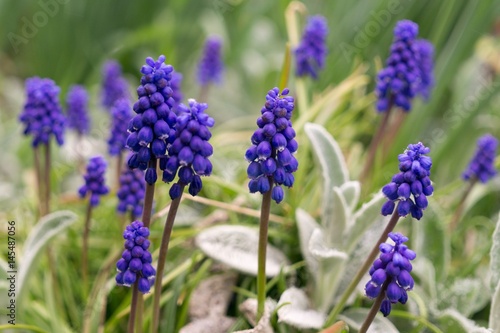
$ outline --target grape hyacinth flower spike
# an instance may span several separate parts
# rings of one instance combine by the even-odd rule
[[[418,64],[420,73],[420,82],[419,86],[418,91],[422,96],[424,100],[428,100],[430,96],[432,88],[434,87],[434,73],[433,75],[434,61],[433,59],[434,55],[434,47],[431,42],[425,39],[420,39],[416,41],[416,45],[420,56],[420,60]]]
[[[420,55],[416,40],[418,33],[418,25],[410,20],[402,20],[397,23],[394,32],[394,40],[390,50],[390,54],[386,61],[386,67],[381,70],[377,76],[377,83],[375,91],[377,98],[377,110],[380,112],[388,112],[393,104],[401,108],[405,111],[410,111],[411,107],[411,101],[418,92],[421,74],[420,73]]]
[[[490,134],[486,134],[478,139],[477,144],[477,148],[471,160],[462,175],[463,180],[468,181],[468,185],[462,195],[449,225],[450,232],[451,231],[455,230],[457,226],[465,206],[465,203],[475,184],[479,181],[482,183],[486,183],[498,173],[494,165],[497,152],[498,140]]]
[[[396,244],[382,243],[379,248],[381,253],[378,259],[375,260],[369,272],[371,278],[367,283],[365,287],[365,292],[368,297],[376,300],[360,330],[360,333],[365,333],[368,329],[376,314],[380,310],[385,317],[389,315],[393,304],[398,303],[404,304],[408,301],[408,296],[407,292],[413,289],[414,281],[410,273],[413,265],[409,262],[417,257],[415,253],[402,243],[408,242],[408,238],[399,233],[394,233],[390,232],[388,237]]]
[[[109,60],[103,65],[102,70],[103,81],[102,84],[102,88],[101,103],[109,112],[117,100],[125,98],[125,99],[129,99],[128,85],[126,80],[122,76],[122,70],[120,65],[117,61],[113,60]]]
[[[296,64],[296,76],[310,76],[316,80],[318,76],[318,71],[324,67],[326,57],[328,52],[326,46],[326,38],[328,34],[328,28],[326,18],[321,15],[316,15],[308,18],[306,26],[303,33],[302,39],[299,45],[295,50]]]
[[[176,125],[175,140],[170,146],[168,150],[168,157],[160,160],[160,169],[163,170],[163,182],[172,182],[178,173],[179,178],[178,182],[173,185],[170,190],[170,197],[173,200],[181,196],[182,188],[189,186],[188,190],[191,195],[196,196],[200,191],[202,187],[201,176],[209,176],[212,171],[212,164],[208,158],[212,155],[213,149],[208,141],[211,136],[209,128],[214,126],[214,119],[204,112],[209,106],[205,103],[197,103],[195,99],[190,99],[187,107],[182,104],[178,106],[179,111]]]
[[[386,216],[392,214],[395,208],[395,203],[399,201],[397,212],[400,218],[410,214],[419,221],[423,217],[423,212],[428,206],[427,196],[433,195],[433,187],[430,178],[430,171],[432,164],[432,159],[426,155],[431,151],[420,142],[416,144],[410,144],[407,148],[404,153],[398,156],[400,172],[393,177],[391,182],[383,187],[382,191],[387,199],[381,210],[382,215]]]
[[[199,103],[192,99],[188,99],[188,107],[180,103],[177,108],[178,112],[175,135],[175,139],[168,149],[168,157],[160,159],[160,168],[163,172],[163,182],[172,182],[178,174],[178,181],[170,189],[169,193],[172,200],[163,232],[158,263],[158,275],[162,276],[165,264],[171,232],[184,188],[188,185],[188,192],[195,197],[202,189],[202,176],[209,176],[212,172],[212,165],[209,159],[214,150],[208,141],[211,137],[210,129],[214,124],[214,119],[204,112],[209,106],[205,103]],[[156,332],[159,324],[159,319],[161,286],[161,282],[159,278],[155,284],[155,293],[153,303],[153,331]]]
[[[130,103],[128,99],[120,99],[116,101],[111,110],[112,118],[110,135],[108,141],[108,152],[111,156],[115,156],[120,154],[126,150],[126,141],[129,135],[128,130],[128,124],[132,117],[131,107]]]
[[[298,146],[291,120],[294,107],[294,97],[288,96],[289,90],[286,88],[281,91],[276,87],[268,91],[265,104],[261,110],[261,115],[257,120],[258,128],[251,137],[252,146],[246,151],[245,156],[249,163],[247,174],[250,179],[248,187],[251,193],[259,192],[263,194],[259,232],[257,286],[257,322],[263,314],[266,292],[266,276],[265,271],[268,227],[271,199],[278,203],[283,200],[284,194],[282,186],[292,187],[294,182],[293,173],[298,169],[298,160],[292,155],[297,151]]]
[[[145,187],[144,172],[137,169],[133,170],[127,167],[122,172],[119,179],[120,185],[117,192],[118,202],[117,211],[122,214],[125,214],[128,210],[132,217],[138,217],[142,215],[145,192]]]
[[[144,294],[149,292],[151,287],[154,283],[156,272],[152,265],[152,256],[149,250],[150,242],[148,239],[150,233],[148,228],[140,221],[135,221],[127,226],[123,234],[125,241],[125,249],[122,254],[116,265],[118,273],[115,278],[117,285],[129,287],[137,282],[139,291]]]
[[[288,96],[289,90],[285,89],[280,93],[279,88],[274,88],[267,93],[265,106],[261,109],[261,116],[257,121],[258,128],[251,137],[252,146],[246,151],[245,156],[248,162],[250,163],[247,169],[247,174],[250,179],[249,185],[249,189],[251,193],[259,192],[263,194],[272,189],[272,198],[276,203],[280,203],[283,199],[284,193],[282,186],[293,187],[294,179],[293,173],[298,169],[298,162],[293,154],[297,151],[298,147],[291,121],[292,112],[294,108],[294,97]]]
[[[88,284],[88,241],[90,229],[92,209],[98,205],[100,200],[100,196],[107,194],[109,190],[105,183],[106,162],[103,157],[97,156],[90,159],[87,168],[87,173],[84,177],[85,183],[79,190],[78,192],[81,198],[83,198],[88,195],[89,199],[87,211],[85,219],[83,236],[82,257],[82,274],[84,287],[84,292],[86,292]]]
[[[88,114],[88,95],[86,90],[83,86],[79,85],[75,85],[70,88],[67,97],[67,113],[68,127],[73,129],[81,136],[89,133],[90,127],[90,120]]]
[[[148,184],[153,184],[157,181],[156,166],[157,158],[165,157],[167,149],[167,145],[171,144],[175,138],[175,126],[177,118],[176,114],[171,110],[175,103],[172,97],[173,91],[169,84],[172,79],[173,67],[164,63],[165,61],[165,56],[161,55],[156,62],[150,56],[146,60],[146,64],[142,67],[141,72],[143,75],[141,79],[141,84],[137,89],[139,100],[134,104],[133,109],[137,114],[130,121],[128,128],[130,133],[127,139],[126,145],[134,152],[128,160],[128,166],[132,169],[138,168],[142,170],[146,170],[145,179]]]
[[[462,176],[464,180],[469,180],[476,179],[484,183],[488,182],[493,177],[497,174],[497,171],[494,164],[497,152],[498,144],[498,140],[490,134],[486,134],[478,139],[477,144],[477,148],[475,153],[468,166]]]
[[[210,36],[206,41],[204,47],[203,54],[199,62],[198,67],[198,80],[201,86],[205,86],[211,83],[220,83],[222,79],[223,64],[222,59],[222,40],[217,36]]]
[[[35,172],[37,180],[37,184],[40,215],[43,216],[49,213],[51,192],[50,187],[50,174],[51,166],[50,139],[53,136],[60,147],[64,142],[65,119],[59,101],[59,97],[60,89],[53,80],[45,78],[33,77],[27,79],[25,84],[27,99],[19,119],[24,126],[24,135],[28,135],[32,136],[32,143],[34,155]],[[41,162],[39,151],[39,145],[45,147],[44,157]]]

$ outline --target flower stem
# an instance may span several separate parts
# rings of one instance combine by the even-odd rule
[[[199,98],[198,101],[201,103],[206,103],[207,101],[209,89],[209,84],[205,84],[201,86],[199,94]]]
[[[325,327],[332,325],[336,318],[344,308],[345,304],[352,293],[362,278],[366,273],[369,269],[376,257],[379,251],[380,244],[387,240],[388,235],[394,228],[399,220],[399,216],[397,212],[398,207],[396,207],[386,227],[376,243],[369,254],[367,258],[342,295],[339,301],[332,310],[325,323],[324,326]]]
[[[459,221],[462,215],[463,211],[465,207],[465,202],[471,192],[472,189],[478,180],[475,178],[470,181],[459,202],[456,209],[454,214],[449,224],[449,231],[452,232],[457,228],[458,224]]]
[[[34,151],[34,162],[35,172],[37,187],[38,196],[39,210],[40,217],[45,215],[44,208],[45,204],[43,203],[45,202],[43,197],[44,197],[43,183],[41,179],[42,170],[41,169],[39,148],[35,146]]]
[[[400,130],[404,121],[407,117],[408,112],[405,111],[401,109],[400,108],[396,114],[395,120],[392,122],[391,127],[388,131],[387,135],[384,138],[382,145],[383,149],[383,153],[384,154],[382,154],[384,161],[386,157]]]
[[[88,280],[88,241],[90,229],[91,220],[92,206],[89,198],[84,225],[83,237],[82,254],[82,272],[83,290],[84,300],[87,296]]]
[[[154,289],[153,312],[153,323],[152,327],[154,333],[158,331],[159,324],[160,304],[163,271],[165,266],[168,247],[173,226],[179,205],[181,201],[183,191],[185,186],[181,184],[181,190],[180,188],[181,195],[172,201],[165,224],[162,237],[159,253],[158,265],[157,270],[155,284]]]
[[[152,208],[154,197],[155,183],[151,184],[146,182],[146,188],[143,208],[142,219],[144,226],[149,228],[151,222]],[[132,298],[133,300],[136,299],[133,305],[134,309],[131,308],[131,317],[132,315],[132,311],[142,314],[143,306],[143,298],[141,293],[140,295],[137,286],[138,282],[136,282],[134,286]],[[136,321],[135,316],[135,312],[133,320],[136,326],[138,332],[142,332],[142,320],[143,316],[139,315]],[[148,167],[157,170],[157,160],[154,156],[150,161]],[[129,330],[130,328],[130,319],[129,321]],[[132,324],[132,330],[134,325]]]
[[[359,331],[359,333],[366,333],[368,329],[373,321],[377,313],[380,309],[382,302],[386,295],[386,290],[389,283],[388,279],[383,285],[379,295],[378,296],[372,306],[368,314]]]
[[[389,121],[392,109],[392,104],[390,104],[386,112],[384,112],[384,115],[379,127],[370,144],[366,162],[360,176],[360,180],[363,182],[365,181],[373,167],[377,150],[378,150],[379,146],[383,140]]]
[[[258,258],[257,288],[257,302],[258,300],[256,322],[258,323],[264,313],[266,293],[266,256],[268,232],[268,225],[270,212],[272,188],[273,184],[272,178],[269,179],[270,185],[270,190],[263,194],[261,211],[259,231]]]
[[[116,192],[117,192],[120,186],[120,177],[122,172],[123,166],[122,167],[123,161],[123,154],[124,153],[120,152],[119,153],[117,156],[116,176],[115,184],[115,188]]]
[[[136,281],[133,286],[133,290],[132,297],[130,313],[127,332],[130,333],[134,333],[135,322],[137,309],[137,302],[139,297],[138,286],[138,281]]]
[[[48,142],[45,146],[45,162],[44,170],[45,192],[44,204],[45,204],[44,210],[45,214],[44,215],[48,214],[50,211],[50,204],[51,186],[50,179],[51,161],[51,157],[50,142]]]

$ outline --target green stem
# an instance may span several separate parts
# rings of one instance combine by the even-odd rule
[[[379,127],[370,144],[366,162],[360,176],[360,180],[364,183],[370,172],[373,168],[373,166],[375,159],[376,153],[384,137],[387,127],[389,123],[390,116],[392,109],[392,102],[388,108],[384,115]]]
[[[135,322],[136,318],[137,308],[137,302],[139,297],[138,286],[138,281],[136,281],[133,286],[132,300],[131,302],[130,313],[127,332],[130,333],[134,333]]]
[[[50,140],[45,146],[45,165],[44,169],[45,191],[45,205],[44,210],[47,215],[50,211],[50,202],[51,188],[50,177],[51,163],[51,159]]]
[[[166,258],[168,251],[168,247],[173,226],[179,205],[181,201],[182,195],[185,185],[181,185],[181,190],[180,188],[181,195],[172,201],[170,207],[163,232],[159,253],[158,265],[157,270],[155,284],[154,289],[153,312],[153,323],[152,328],[154,333],[158,332],[159,324],[160,305],[160,301],[162,285],[162,279],[164,268],[165,268]]]
[[[454,214],[449,224],[449,231],[452,232],[457,228],[458,224],[459,221],[462,215],[463,211],[465,207],[465,202],[471,192],[471,191],[473,187],[476,183],[477,182],[477,178],[475,178],[470,181],[459,202],[456,209]]]
[[[38,196],[39,210],[40,217],[46,215],[44,208],[45,207],[44,192],[42,179],[42,172],[40,162],[40,157],[39,148],[35,146],[34,151],[34,162],[35,172],[37,187]]]
[[[151,221],[152,208],[154,197],[155,184],[150,184],[146,183],[146,188],[144,202],[142,218],[142,223],[143,221],[144,226],[149,228]],[[153,157],[149,163],[149,168],[154,168],[156,171],[157,165],[157,159]]]
[[[87,297],[88,279],[88,241],[90,230],[92,206],[89,198],[84,225],[83,237],[82,254],[82,269],[83,291],[84,299],[88,298]]]
[[[122,171],[123,158],[123,154],[120,152],[117,156],[116,176],[115,183],[115,191],[118,192],[120,185],[120,178]]]
[[[444,333],[439,328],[430,322],[422,316],[415,315],[406,311],[392,310],[391,312],[391,316],[414,320],[420,323],[425,326],[430,330],[435,333]]]
[[[389,233],[393,230],[397,223],[399,219],[398,211],[399,202],[386,227],[379,238],[376,244],[375,244],[367,258],[342,295],[339,301],[330,313],[324,325],[325,328],[333,324],[333,323],[337,317],[343,309],[348,299],[362,278],[370,268],[379,252],[379,248],[380,244],[387,240]]]
[[[376,299],[369,312],[359,331],[359,333],[366,333],[368,329],[373,321],[376,315],[380,309],[380,307],[386,295],[386,290],[390,280],[386,280],[381,289],[380,293]]]
[[[261,211],[259,231],[258,258],[257,290],[257,302],[258,300],[256,323],[258,323],[264,313],[266,292],[266,256],[268,232],[269,215],[270,215],[271,198],[273,183],[272,178],[269,178],[270,186],[270,190],[263,194]]]

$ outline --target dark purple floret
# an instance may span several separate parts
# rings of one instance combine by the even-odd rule
[[[125,168],[120,176],[119,181],[120,185],[117,194],[119,200],[117,208],[118,212],[125,214],[128,210],[134,217],[141,216],[143,209],[143,205],[146,185],[143,171],[137,169],[133,170],[126,167]]]
[[[430,96],[431,91],[434,86],[434,76],[433,72],[434,66],[434,48],[431,42],[427,40],[423,39],[416,40],[417,49],[419,50],[420,58],[419,66],[420,72],[420,83],[418,91],[422,96],[426,101]]]
[[[392,214],[395,208],[395,203],[399,201],[397,212],[399,216],[403,217],[410,214],[419,221],[423,214],[423,210],[427,209],[428,202],[426,197],[432,195],[433,189],[430,178],[430,171],[432,164],[432,159],[426,155],[431,151],[420,142],[416,144],[410,144],[407,148],[404,153],[398,156],[400,172],[393,177],[391,182],[384,186],[382,189],[383,194],[387,197],[388,201],[382,207],[381,212],[384,216]]]
[[[395,244],[382,243],[379,248],[381,253],[378,259],[375,260],[369,272],[371,277],[365,286],[365,293],[370,298],[375,298],[379,296],[382,291],[386,294],[380,309],[384,316],[388,316],[391,311],[392,304],[398,303],[405,304],[408,298],[407,292],[413,289],[414,281],[410,273],[412,269],[411,260],[415,259],[416,253],[409,249],[403,243],[407,242],[408,238],[399,233],[394,233],[390,232],[389,236]]]
[[[22,113],[19,118],[25,127],[23,134],[32,136],[32,146],[36,147],[41,144],[48,144],[52,135],[54,136],[58,144],[62,145],[64,141],[65,119],[59,101],[59,97],[60,89],[53,80],[45,78],[33,77],[26,80],[25,84],[27,99]]]
[[[315,79],[318,77],[318,71],[324,67],[326,56],[328,52],[326,46],[326,38],[328,34],[328,28],[326,18],[320,15],[318,15],[309,17],[305,28],[303,34],[301,42],[295,50],[296,64],[296,76],[305,76],[309,75]]]
[[[128,125],[133,115],[131,108],[130,101],[124,98],[117,100],[111,110],[112,119],[111,122],[111,129],[110,136],[108,140],[108,151],[111,156],[119,155],[121,153],[126,149],[126,142],[129,135],[128,130]]]
[[[181,194],[181,186],[189,186],[188,190],[191,195],[195,196],[201,191],[202,187],[201,176],[209,176],[212,171],[212,165],[209,158],[213,153],[213,149],[208,141],[211,136],[209,128],[214,126],[214,119],[204,112],[209,106],[205,103],[197,103],[195,99],[190,99],[188,107],[180,103],[178,107],[178,116],[176,126],[175,139],[168,149],[168,157],[160,160],[160,169],[163,170],[163,182],[172,182],[178,174],[179,181],[171,187],[170,194],[172,200],[178,198]]]
[[[151,287],[154,283],[156,271],[152,266],[152,257],[149,250],[150,242],[148,239],[149,233],[149,229],[143,225],[142,221],[135,221],[127,226],[123,234],[125,241],[125,249],[122,254],[116,265],[118,273],[115,278],[117,285],[130,287],[137,282],[139,291],[144,294],[149,292]]]
[[[118,99],[128,99],[130,98],[127,81],[122,77],[122,70],[120,65],[117,61],[113,60],[109,60],[103,65],[102,72],[103,80],[102,85],[101,100],[102,104],[106,109],[110,110]]]
[[[130,121],[128,125],[128,130],[130,133],[125,144],[134,152],[128,160],[128,166],[133,169],[138,168],[142,170],[148,169],[145,174],[146,183],[152,184],[157,181],[156,168],[149,166],[149,162],[156,158],[162,158],[166,157],[167,146],[173,142],[175,138],[175,126],[178,118],[172,109],[175,103],[171,86],[172,75],[174,68],[170,65],[165,64],[165,56],[161,55],[156,62],[150,57],[146,58],[146,63],[141,70],[141,85],[137,88],[138,100],[132,107],[136,114]]]
[[[377,104],[377,110],[380,112],[387,112],[392,105],[400,107],[405,111],[411,111],[411,101],[421,88],[421,61],[420,50],[416,42],[416,38],[418,34],[418,25],[412,21],[406,20],[402,20],[397,23],[394,31],[394,40],[390,50],[390,54],[386,61],[386,67],[381,70],[377,76],[377,83],[375,91],[378,99]]]
[[[90,129],[90,120],[88,114],[88,95],[86,90],[83,86],[79,85],[75,85],[70,88],[67,97],[67,111],[68,127],[73,129],[80,135],[88,134]]]
[[[105,175],[107,164],[103,157],[97,156],[90,159],[87,168],[87,172],[84,176],[85,184],[80,188],[78,192],[81,198],[82,198],[89,194],[90,198],[90,202],[92,206],[97,206],[100,201],[100,196],[107,194],[109,192],[109,188],[105,184]]]
[[[497,174],[497,171],[494,164],[498,145],[498,140],[490,134],[487,134],[478,139],[476,152],[463,174],[463,180],[477,179],[483,183],[485,183]]]
[[[212,36],[206,39],[203,54],[198,65],[198,79],[199,83],[203,86],[212,83],[220,83],[222,78],[223,65],[222,56],[222,40],[217,36]]]
[[[261,110],[261,116],[257,120],[258,129],[254,133],[251,139],[252,145],[245,153],[245,157],[250,163],[247,170],[247,174],[250,179],[249,185],[249,189],[251,193],[259,192],[263,194],[271,189],[271,179],[273,184],[272,193],[272,199],[278,203],[282,201],[284,196],[282,185],[292,188],[294,181],[293,173],[298,169],[298,162],[293,154],[298,150],[298,145],[295,139],[295,132],[292,126],[291,119],[294,106],[294,97],[288,96],[289,90],[286,88],[280,93],[279,89],[275,87],[266,94],[266,102],[264,106]]]

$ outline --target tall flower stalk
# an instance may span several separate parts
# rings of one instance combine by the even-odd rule
[[[222,59],[222,39],[217,36],[211,36],[206,39],[202,56],[198,64],[198,70],[197,75],[198,81],[201,86],[200,93],[198,99],[201,102],[207,102],[208,90],[211,83],[220,83],[222,79],[222,74],[224,66]]]
[[[64,141],[65,119],[59,101],[60,88],[56,85],[54,81],[44,78],[34,77],[26,80],[26,91],[27,99],[22,113],[19,118],[25,127],[24,134],[32,136],[32,145],[34,149],[35,171],[38,180],[39,206],[40,215],[43,216],[50,212],[50,196],[51,192],[50,185],[51,157],[50,140],[53,135],[58,145],[62,145]],[[40,147],[44,147],[43,160],[41,159]]]
[[[398,156],[400,172],[394,175],[391,182],[386,185],[381,189],[387,200],[381,208],[381,214],[385,216],[392,215],[387,225],[365,261],[352,280],[329,315],[324,326],[327,327],[332,324],[343,309],[348,299],[355,289],[374,261],[379,250],[380,245],[384,242],[395,227],[400,218],[409,215],[418,220],[422,218],[423,212],[428,206],[427,197],[433,194],[434,189],[431,183],[430,176],[430,170],[432,166],[432,159],[426,155],[431,151],[420,142],[416,144],[410,144],[404,152]]]
[[[78,192],[81,198],[88,197],[88,203],[84,226],[84,230],[82,238],[82,269],[83,289],[86,296],[88,286],[88,241],[90,230],[92,209],[98,205],[100,201],[100,196],[107,194],[109,192],[109,188],[105,184],[105,175],[107,164],[103,157],[97,156],[90,159],[87,168],[87,172],[84,176],[85,184],[80,188]]]
[[[264,313],[266,280],[266,255],[268,231],[268,225],[271,203],[271,199],[278,203],[282,201],[284,197],[283,185],[292,188],[294,181],[293,173],[298,169],[298,160],[292,155],[297,151],[298,146],[291,120],[294,107],[294,97],[288,96],[289,90],[286,88],[281,91],[276,87],[266,93],[266,102],[261,111],[261,115],[257,120],[258,128],[251,137],[252,146],[246,151],[245,156],[250,163],[247,169],[247,174],[250,179],[248,187],[251,193],[260,192],[263,196],[261,211],[259,231],[258,262],[257,289],[258,296],[257,323]]]
[[[466,200],[477,182],[486,183],[497,174],[497,171],[494,164],[497,152],[498,144],[498,140],[490,134],[486,134],[478,139],[477,144],[477,148],[468,166],[462,175],[463,180],[469,182],[460,200],[450,223],[450,231],[455,230],[462,215]]]
[[[138,101],[134,103],[133,108],[136,114],[129,122],[128,127],[129,135],[125,143],[132,151],[127,163],[130,169],[136,169],[145,170],[145,176],[146,185],[142,215],[142,222],[145,228],[150,228],[155,185],[157,178],[157,169],[158,159],[166,157],[167,145],[172,144],[175,137],[175,131],[174,127],[177,121],[177,117],[173,109],[175,102],[171,85],[173,66],[165,64],[165,56],[161,55],[156,61],[150,57],[146,58],[146,63],[141,69],[142,76],[140,85],[137,89]],[[133,333],[135,325],[142,331],[142,316],[138,316],[136,324],[136,309],[142,307],[142,298],[139,294],[139,289],[136,282],[134,286],[129,323],[129,333]]]
[[[434,82],[432,70],[433,70],[433,48],[429,41],[417,40],[418,30],[418,25],[410,20],[402,20],[397,23],[394,29],[394,39],[390,49],[390,54],[386,61],[386,66],[378,73],[375,93],[377,97],[376,110],[384,115],[378,129],[371,142],[368,150],[366,163],[360,177],[362,181],[366,179],[373,168],[377,151],[384,141],[385,146],[389,146],[400,128],[406,114],[411,110],[413,98],[418,94],[422,94],[427,100]],[[391,126],[390,121],[394,108],[398,108],[402,111]]]
[[[212,165],[209,159],[213,152],[213,148],[208,141],[211,137],[210,129],[215,124],[214,119],[204,112],[209,106],[205,103],[197,103],[195,99],[190,99],[187,106],[179,104],[177,108],[178,114],[176,126],[175,139],[168,149],[168,157],[160,159],[160,169],[163,170],[162,181],[171,183],[178,175],[178,180],[170,189],[169,193],[172,200],[166,220],[161,242],[158,263],[158,278],[155,283],[155,290],[153,304],[153,332],[157,332],[159,325],[160,300],[162,285],[162,276],[166,261],[171,233],[184,188],[188,186],[188,192],[195,197],[202,189],[202,176],[209,176],[212,172]]]

